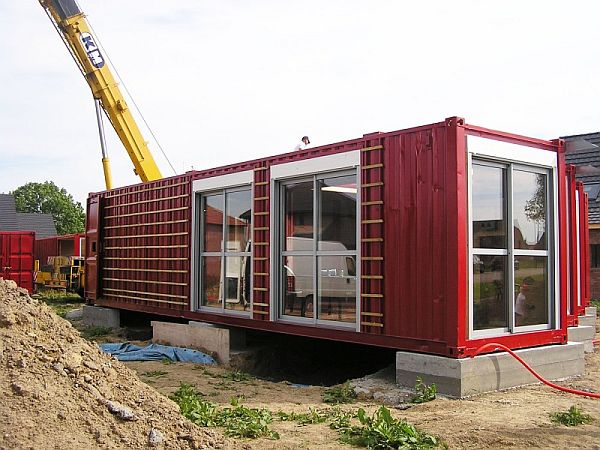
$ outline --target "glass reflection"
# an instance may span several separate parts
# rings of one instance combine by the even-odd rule
[[[250,279],[249,274],[250,264],[250,257],[246,256],[226,257],[225,276],[225,309],[243,311],[248,310],[250,305],[249,295],[250,291]]]
[[[221,256],[207,256],[202,258],[202,277],[201,284],[202,288],[201,297],[203,306],[214,307],[221,308],[221,293],[222,289],[221,282]]]
[[[355,263],[353,258],[341,255],[318,256],[319,275],[318,279],[319,305],[318,319],[331,320],[354,323],[356,319],[356,284]]]
[[[548,305],[549,304],[548,289],[547,258],[543,256],[539,257],[533,256],[518,256],[518,260],[515,260],[515,325],[520,326],[544,324],[548,324]]]
[[[318,186],[320,197],[319,232],[319,250],[331,251],[350,250],[356,250],[356,206],[357,190],[356,175],[326,178],[318,181]]]
[[[506,234],[506,180],[504,168],[473,164],[472,190],[473,242],[474,248],[506,248],[507,243]]]
[[[514,247],[518,249],[528,249],[543,250],[547,249],[546,240],[547,179],[546,174],[540,174],[518,170],[513,170],[513,204],[514,226]]]
[[[309,240],[313,240],[313,181],[308,181],[285,186],[285,193],[284,222],[286,240],[285,242],[286,246],[285,250],[294,250],[287,245],[294,243],[288,238],[301,238]]]
[[[282,314],[301,317],[313,317],[313,310],[314,294],[313,289],[314,269],[312,256],[283,256],[283,263],[284,299],[284,310]]]
[[[224,195],[221,193],[219,194],[205,196],[203,202],[203,230],[204,234],[203,241],[203,252],[219,252],[222,250],[223,234],[223,221]]]
[[[226,251],[233,252],[239,252],[250,251],[248,246],[250,238],[251,222],[251,190],[241,190],[227,193],[226,203],[227,207],[227,247]]]
[[[473,325],[475,330],[480,330],[496,328],[503,328],[507,327],[507,305],[505,292],[506,278],[506,266],[507,256],[495,255],[473,255]]]

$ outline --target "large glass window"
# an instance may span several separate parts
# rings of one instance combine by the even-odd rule
[[[551,323],[552,277],[549,270],[551,266],[549,247],[549,236],[552,230],[549,226],[550,208],[549,194],[550,174],[548,170],[518,165],[474,160],[472,164],[471,203],[471,226],[472,242],[471,279],[473,330],[477,332],[485,330],[512,331],[527,330],[519,327],[547,328]]]
[[[356,324],[357,298],[357,276],[356,272],[357,246],[357,184],[356,173],[314,176],[308,179],[281,184],[281,278],[282,302],[280,306],[281,315],[314,322],[331,321]]]
[[[200,196],[201,227],[200,278],[200,292],[201,306],[233,311],[249,311],[251,296],[250,278],[251,264],[251,215],[252,196],[250,187],[231,189]]]

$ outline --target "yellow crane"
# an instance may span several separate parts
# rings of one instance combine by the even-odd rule
[[[107,153],[102,122],[102,110],[104,110],[133,163],[135,173],[145,182],[162,178],[161,173],[147,145],[108,66],[107,61],[101,51],[86,19],[75,0],[39,0],[74,59],[90,87],[95,100],[102,152],[102,159],[106,188],[111,189],[112,183],[109,160]]]

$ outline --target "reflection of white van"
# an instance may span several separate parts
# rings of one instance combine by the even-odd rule
[[[313,288],[313,279],[315,272],[320,275],[317,281],[320,297],[354,298],[356,294],[356,262],[354,256],[346,255],[325,255],[316,257],[319,265],[317,273],[313,268],[313,256],[288,255],[284,258],[287,277],[287,294],[295,294],[297,298],[306,298],[314,295]],[[287,237],[287,251],[313,251],[313,240],[308,238],[294,237]],[[346,252],[347,248],[341,242],[323,241],[319,243],[319,250],[330,252]]]

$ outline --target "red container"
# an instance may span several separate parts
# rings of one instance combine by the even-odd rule
[[[473,331],[470,271],[470,161],[480,154],[467,148],[467,141],[481,146],[491,164],[511,164],[520,158],[541,158],[552,167],[547,179],[567,180],[562,141],[546,141],[490,130],[465,124],[462,118],[450,118],[440,123],[387,133],[371,133],[357,139],[204,171],[196,171],[172,178],[91,194],[88,200],[86,278],[86,299],[99,305],[262,330],[431,353],[461,358],[473,354],[479,346],[493,341],[515,348],[566,342],[568,258],[554,258],[556,254],[567,255],[567,228],[572,218],[566,214],[568,191],[567,182],[556,182],[548,191],[556,211],[547,250],[523,250],[523,270],[534,270],[525,264],[539,263],[540,255],[552,274],[548,327],[533,327],[491,336]],[[301,277],[288,266],[290,259],[278,252],[279,233],[287,226],[303,228],[302,219],[292,224],[279,219],[282,202],[277,193],[282,182],[325,173],[328,167],[356,172],[357,186],[354,191],[359,203],[356,267],[341,266],[312,272],[322,286],[336,276],[357,284],[356,320],[348,323],[324,323],[305,317],[307,300],[298,302],[302,317],[288,320],[281,290],[301,292]],[[216,189],[222,193],[240,184],[252,190],[252,244],[251,283],[237,283],[237,289],[252,293],[251,305],[243,311],[230,311],[225,298],[221,311],[198,307],[200,296],[196,293],[199,277],[201,209],[208,219],[211,209],[198,202]],[[223,240],[209,230],[214,224],[206,219],[208,242],[216,251],[206,256],[206,271],[215,269],[210,255],[227,256]],[[221,284],[205,299],[224,298],[223,289],[234,289],[227,264],[222,266]],[[505,163],[494,148],[508,145],[512,153]],[[325,248],[311,251],[317,261]],[[294,237],[297,246],[306,237]],[[348,187],[340,186],[337,192],[348,192]],[[223,230],[236,225],[229,220]],[[239,246],[236,255],[245,250]]]
[[[0,232],[0,273],[3,278],[15,281],[17,285],[28,290],[31,294],[33,291],[34,251],[35,233],[25,231],[23,232]]]
[[[49,257],[60,256],[83,256],[85,249],[85,234],[81,233],[73,234],[36,239],[35,244],[35,259],[40,261],[40,265],[46,265]]]

